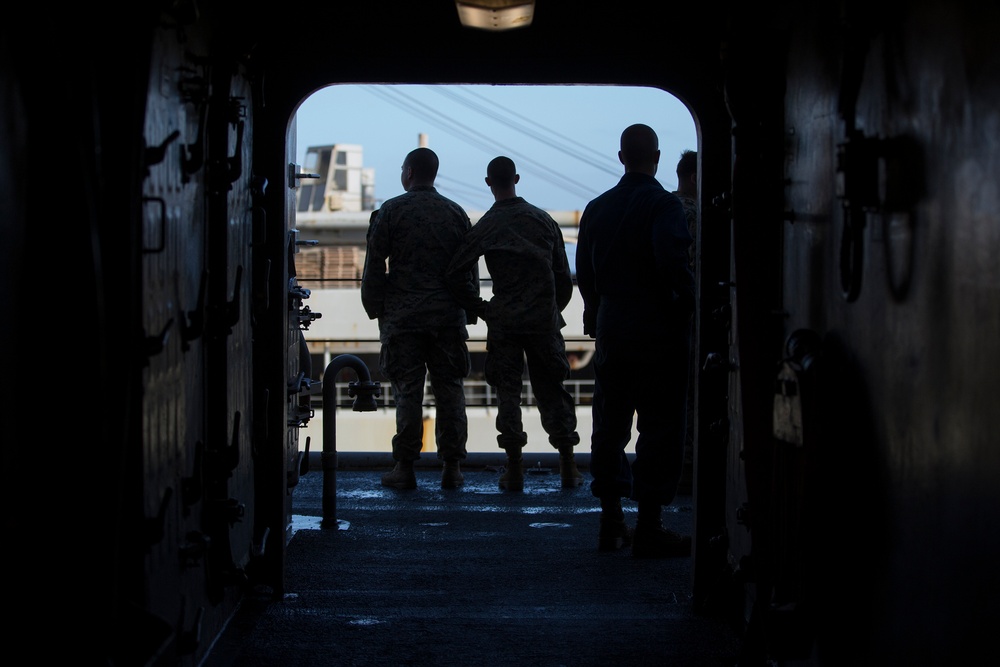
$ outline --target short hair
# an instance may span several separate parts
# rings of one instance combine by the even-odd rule
[[[514,162],[509,158],[505,156],[498,156],[489,163],[487,169],[487,177],[492,181],[495,186],[502,187],[508,187],[514,184],[514,180],[516,175],[516,168]]]
[[[644,124],[633,124],[625,129],[621,135],[620,146],[623,161],[628,164],[655,164],[658,147],[658,137],[652,128]]]
[[[435,152],[426,147],[418,147],[406,155],[405,162],[413,171],[414,177],[418,180],[433,180],[436,176],[439,166],[439,161]]]
[[[698,155],[696,151],[690,150],[684,150],[681,154],[679,161],[676,168],[676,173],[679,180],[686,180],[692,175],[697,173],[697,159]]]

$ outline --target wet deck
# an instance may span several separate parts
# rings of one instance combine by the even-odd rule
[[[398,491],[381,487],[379,470],[338,470],[336,474],[336,511],[326,522],[340,528],[323,528],[323,472],[315,469],[303,476],[293,495],[296,530],[288,547],[285,600],[247,601],[205,663],[206,667],[386,665],[566,666],[665,665],[714,667],[735,664],[739,643],[734,630],[724,620],[697,614],[692,606],[690,559],[634,560],[628,551],[601,553],[596,550],[598,507],[587,486],[563,490],[556,470],[528,475],[523,494],[499,491],[495,466],[465,467],[465,486],[456,490],[441,490],[438,467],[417,468],[418,490]],[[692,519],[691,497],[682,496],[663,513],[665,525],[690,534]],[[634,505],[626,505],[627,518],[634,523]]]

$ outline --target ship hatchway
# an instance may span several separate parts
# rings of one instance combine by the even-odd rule
[[[654,128],[660,138],[661,166],[656,177],[667,190],[677,190],[676,164],[682,152],[698,149],[695,125],[689,109],[673,95],[655,88],[608,86],[329,85],[304,100],[295,115],[297,158],[303,175],[296,188],[295,224],[300,240],[293,266],[298,283],[311,292],[306,305],[321,315],[304,332],[316,381],[336,356],[349,353],[362,359],[383,387],[376,415],[338,415],[341,449],[386,452],[395,425],[391,384],[378,372],[378,328],[362,309],[360,294],[367,230],[372,214],[384,200],[402,193],[398,169],[405,153],[421,144],[433,148],[442,161],[435,188],[464,207],[474,224],[494,201],[484,181],[487,162],[499,154],[513,158],[519,172],[518,195],[548,211],[562,227],[571,266],[575,265],[575,240],[581,213],[589,200],[617,182],[623,172],[617,154],[619,134],[627,125],[641,120]],[[470,429],[470,452],[495,453],[495,395],[484,377],[486,326],[480,323],[469,328],[473,368],[466,384]],[[581,434],[589,433],[591,396],[593,392],[593,340],[582,331],[582,300],[577,290],[563,314],[567,324],[563,331],[572,370],[566,384],[577,403]],[[529,452],[550,453],[525,370],[522,397]],[[309,437],[313,452],[322,447],[322,397],[312,397],[313,416],[303,431],[302,448]],[[351,406],[347,382],[338,387],[337,406]],[[484,260],[479,261],[484,297],[490,290],[489,272]],[[434,397],[428,385],[424,407],[433,419]],[[425,447],[434,452],[432,428]]]

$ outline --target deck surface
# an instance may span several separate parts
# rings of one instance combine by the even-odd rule
[[[418,489],[403,492],[381,487],[379,470],[345,470],[336,472],[335,510],[324,520],[322,471],[313,470],[302,477],[293,495],[295,532],[289,544],[284,600],[248,600],[213,650],[205,667],[441,665],[606,667],[616,665],[734,666],[740,643],[733,628],[724,620],[696,613],[691,602],[691,559],[645,560],[632,558],[628,550],[604,554],[596,551],[599,509],[587,486],[562,490],[557,471],[528,474],[523,494],[499,491],[495,467],[464,469],[466,484],[457,490],[441,490],[438,468],[417,468]],[[664,513],[665,526],[690,534],[692,519],[691,497],[681,496]],[[634,524],[634,504],[626,504],[627,519]]]

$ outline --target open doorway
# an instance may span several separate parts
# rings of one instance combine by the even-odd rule
[[[387,451],[395,426],[389,383],[378,376],[378,328],[362,309],[359,293],[369,216],[385,200],[403,193],[399,169],[406,153],[423,144],[435,150],[441,162],[434,188],[466,209],[473,223],[492,205],[492,196],[484,181],[488,161],[501,154],[514,160],[519,174],[518,195],[549,212],[563,229],[571,261],[579,219],[588,201],[616,184],[624,171],[617,156],[621,131],[633,122],[651,125],[660,139],[661,161],[657,178],[666,190],[677,191],[676,165],[683,151],[697,149],[697,133],[690,111],[676,97],[656,88],[605,86],[337,85],[319,90],[301,103],[296,115],[297,162],[302,172],[316,177],[300,180],[296,196],[296,226],[302,239],[317,241],[315,246],[303,248],[296,258],[296,278],[311,292],[310,309],[323,314],[305,333],[317,376],[337,354],[349,353],[360,357],[384,387],[378,415],[345,412],[337,418],[342,442],[352,449]],[[473,370],[466,383],[470,433],[468,450],[495,453],[495,398],[482,376],[487,325],[480,323],[469,328]],[[582,332],[582,300],[577,292],[563,315],[568,324],[563,331],[572,370],[567,385],[577,401],[580,433],[589,433],[593,341]],[[525,378],[524,425],[530,439],[524,452],[551,452]],[[315,415],[306,428],[315,450],[322,445],[322,410],[315,404]],[[489,275],[481,261],[484,292],[489,289]],[[350,405],[345,381],[339,404]]]

